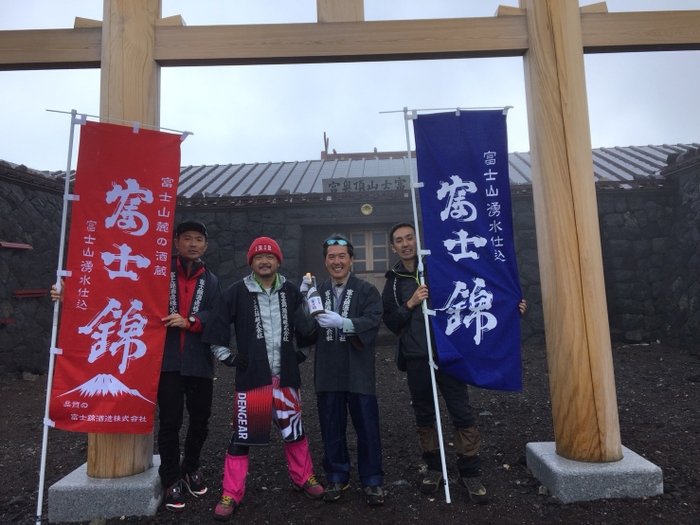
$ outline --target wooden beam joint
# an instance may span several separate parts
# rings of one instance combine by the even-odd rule
[[[580,13],[608,13],[607,2],[599,2],[580,7]]]

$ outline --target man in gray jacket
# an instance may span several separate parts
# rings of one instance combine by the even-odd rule
[[[427,471],[420,488],[421,492],[431,494],[436,493],[443,480],[429,361],[427,338],[421,303],[428,298],[428,286],[419,282],[417,244],[413,224],[401,223],[394,226],[389,234],[392,250],[400,257],[400,261],[386,274],[387,280],[382,294],[385,326],[399,337],[396,359],[399,369],[407,372],[407,378],[423,460],[427,463]],[[467,488],[471,500],[477,503],[488,503],[487,491],[481,482],[480,473],[481,460],[478,454],[482,441],[469,400],[467,385],[437,368],[435,374],[436,382],[455,428],[454,436],[459,474],[459,482]],[[526,306],[524,299],[518,306],[522,314]]]

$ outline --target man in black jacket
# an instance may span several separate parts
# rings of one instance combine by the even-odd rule
[[[423,458],[427,465],[427,471],[420,488],[421,492],[431,494],[436,493],[443,480],[429,362],[427,339],[421,304],[428,296],[428,286],[419,282],[417,245],[414,226],[409,223],[401,223],[394,226],[390,233],[391,248],[402,259],[386,274],[387,280],[382,294],[385,324],[399,339],[396,356],[397,366],[406,372]],[[475,423],[475,418],[469,400],[467,385],[437,368],[435,378],[455,428],[454,434],[460,483],[468,489],[470,499],[477,503],[486,503],[488,499],[487,493],[480,479],[480,462],[479,452],[482,440]],[[522,313],[525,308],[525,301],[521,301],[519,307]]]
[[[324,452],[323,465],[328,483],[324,496],[326,502],[338,501],[349,486],[351,464],[346,435],[346,426],[349,412],[357,437],[357,468],[367,504],[382,505],[384,501],[382,458],[375,374],[375,345],[382,314],[382,300],[376,287],[369,282],[358,278],[351,272],[354,254],[353,245],[343,235],[333,234],[324,242],[323,253],[329,278],[318,287],[326,310],[313,318],[307,317],[308,332],[315,332],[316,349],[314,378]],[[304,277],[301,288],[304,293],[311,283],[309,277]]]
[[[159,473],[165,493],[164,504],[166,509],[173,512],[179,512],[185,509],[184,490],[196,497],[202,497],[207,491],[199,461],[202,448],[208,433],[208,423],[211,413],[213,390],[214,358],[209,344],[202,342],[202,332],[212,306],[220,291],[219,279],[207,269],[201,259],[208,245],[205,225],[200,222],[191,220],[180,223],[176,228],[174,244],[178,254],[172,258],[168,315],[162,319],[167,330],[157,397],[159,409],[159,427],[157,440],[161,461]],[[189,420],[182,463],[179,437],[185,407],[189,416]]]
[[[284,259],[278,243],[269,237],[259,237],[253,241],[248,252],[248,263],[252,270],[251,274],[233,284],[222,293],[217,301],[206,329],[204,339],[216,345],[229,346],[231,337],[230,324],[234,326],[237,351],[230,359],[236,368],[236,377],[234,409],[234,428],[225,456],[221,499],[214,510],[214,520],[228,521],[244,497],[250,446],[270,444],[270,415],[282,434],[289,475],[296,489],[313,499],[323,498],[323,489],[313,474],[313,466],[302,422],[300,363],[304,361],[313,341],[305,338],[298,327],[304,324],[303,299],[298,287],[277,272]]]

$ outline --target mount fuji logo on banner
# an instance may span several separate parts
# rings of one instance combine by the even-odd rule
[[[122,395],[129,395],[141,398],[151,404],[156,404],[142,395],[138,390],[129,388],[111,374],[98,374],[98,375],[79,386],[69,391],[59,395],[56,397],[60,397],[74,393],[78,393],[84,397],[109,396],[118,397]]]

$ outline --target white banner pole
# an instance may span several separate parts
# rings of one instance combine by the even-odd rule
[[[48,435],[48,427],[52,425],[49,419],[49,411],[55,361],[58,324],[60,301],[55,301],[54,305],[49,364],[47,376],[47,388],[43,427],[41,462],[40,470],[36,516],[36,524],[41,525],[47,453]],[[77,110],[71,110],[71,123],[64,189],[64,200],[62,214],[57,271],[56,289],[61,292],[61,278],[64,274],[63,267],[68,209],[68,204],[70,193],[70,179],[75,125],[85,121],[76,120]]]
[[[433,352],[428,313],[427,298],[422,301],[422,310],[426,334],[428,355],[437,428],[445,496],[447,504],[451,503],[445,456],[440,411],[435,374],[437,366],[433,358]],[[415,193],[422,185],[417,182],[417,177],[414,173],[411,152],[411,147],[408,121],[417,117],[415,109],[409,114],[408,109],[404,107],[404,117],[410,182],[413,211],[413,218],[415,229],[418,256],[417,267],[420,285],[424,285],[424,267],[422,259],[423,252],[421,248],[421,244],[416,197]]]

